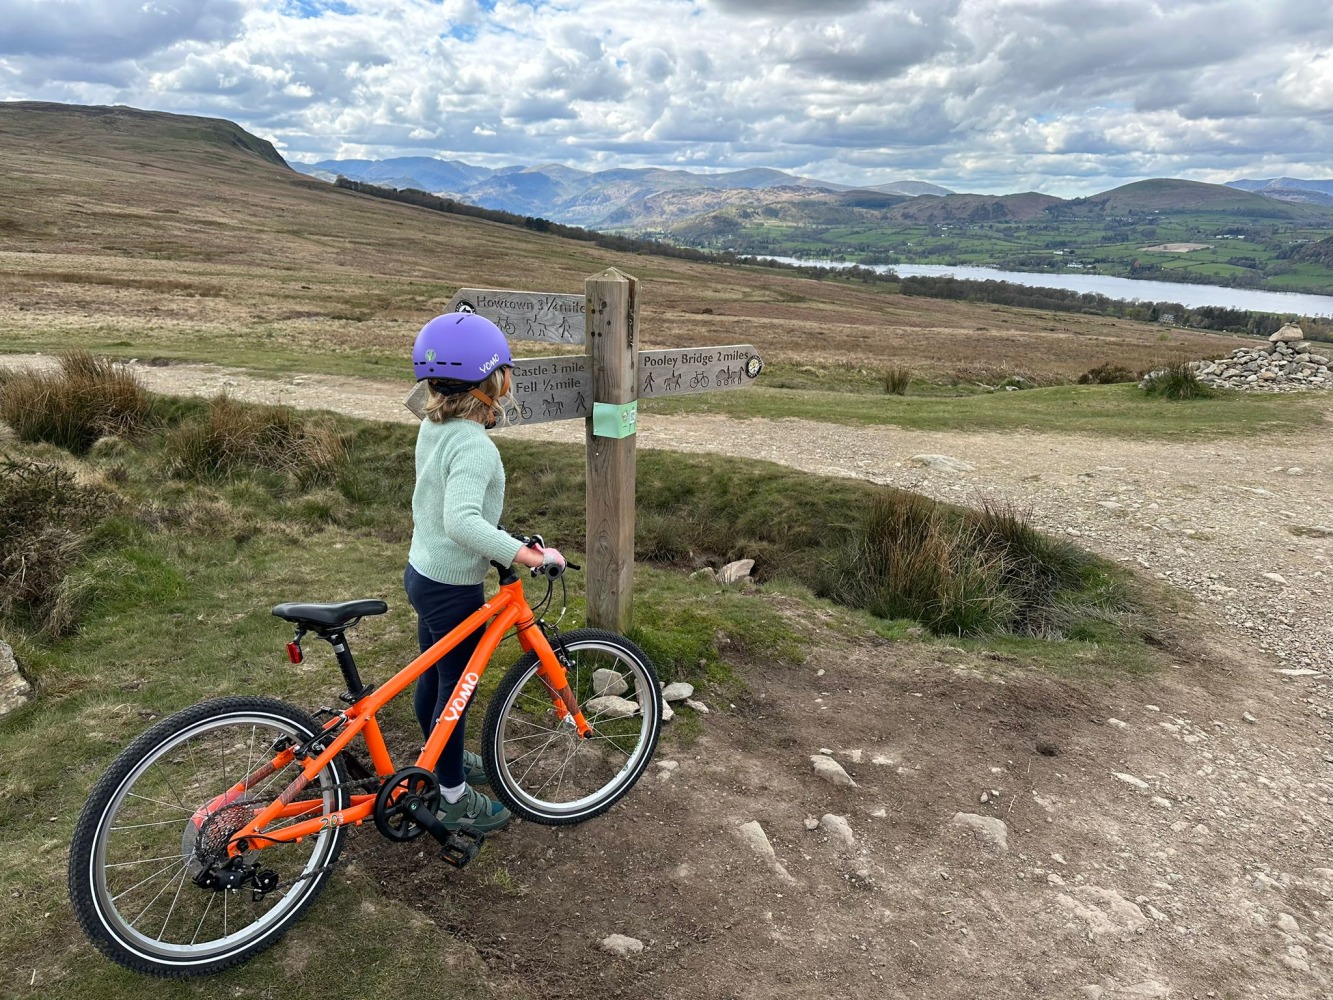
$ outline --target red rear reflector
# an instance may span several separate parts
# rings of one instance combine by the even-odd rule
[[[287,643],[286,647],[288,657],[291,663],[298,664],[303,661],[303,657],[300,645],[294,641]]]

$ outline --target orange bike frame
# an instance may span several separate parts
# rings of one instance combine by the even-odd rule
[[[593,734],[570,688],[565,671],[529,608],[520,580],[501,585],[498,593],[479,609],[386,682],[326,722],[323,732],[338,731],[322,752],[303,761],[301,773],[229,841],[228,855],[234,857],[245,851],[302,839],[325,829],[364,822],[373,812],[376,794],[353,794],[348,808],[266,832],[265,827],[276,820],[294,818],[323,809],[322,800],[297,800],[297,796],[358,734],[362,735],[377,774],[384,780],[396,771],[375,717],[377,712],[468,636],[489,622],[450,698],[415,763],[432,771],[499,643],[510,628],[516,628],[519,642],[525,651],[536,651],[540,661],[538,672],[552,698],[552,704],[560,718],[571,717],[584,738]],[[244,795],[246,791],[296,759],[296,747],[288,747],[226,791],[205,804],[195,813],[196,823]]]

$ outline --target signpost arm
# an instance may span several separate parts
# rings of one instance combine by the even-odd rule
[[[603,422],[596,434],[593,415],[586,420],[587,462],[587,620],[591,626],[624,633],[631,627],[635,523],[635,437],[638,370],[638,304],[636,279],[612,268],[586,279],[586,335],[589,352],[594,403],[601,404]],[[622,436],[605,436],[607,414],[615,415],[612,407],[618,408]]]

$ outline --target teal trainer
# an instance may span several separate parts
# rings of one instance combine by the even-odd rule
[[[485,771],[483,761],[480,755],[465,750],[463,755],[464,773],[465,781],[470,785],[489,785],[489,778]]]
[[[477,791],[469,785],[456,803],[449,803],[442,799],[436,814],[445,827],[455,830],[463,826],[469,826],[481,833],[493,832],[506,826],[512,817],[510,811],[501,803],[493,801],[486,795]]]

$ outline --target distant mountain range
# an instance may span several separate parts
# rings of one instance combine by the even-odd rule
[[[1229,182],[1227,186],[1254,193],[1277,200],[1326,205],[1333,205],[1333,179],[1323,180],[1310,180],[1285,177],[1254,180],[1245,179]]]
[[[890,182],[863,189],[762,168],[713,173],[656,168],[618,169],[590,172],[553,164],[492,169],[457,161],[423,157],[406,157],[381,160],[350,159],[290,164],[301,173],[332,181],[339,176],[385,187],[421,190],[471,204],[594,229],[656,224],[741,203],[763,203],[799,192],[807,195],[858,190],[901,197],[952,194],[948,189],[921,181]],[[763,191],[762,198],[746,194]]]
[[[792,224],[850,222],[872,209],[888,213],[898,222],[977,221],[984,217],[1017,221],[1035,218],[1062,200],[1030,192],[1005,196],[961,195],[934,184],[906,179],[860,188],[763,168],[714,173],[658,168],[585,171],[554,164],[485,168],[461,161],[424,157],[404,157],[381,160],[353,159],[290,164],[299,172],[331,181],[339,176],[384,187],[421,190],[469,204],[600,230],[659,231],[689,239],[712,227],[719,213]],[[1271,200],[1315,206],[1333,206],[1333,181],[1282,178],[1232,180],[1225,187]],[[1188,206],[1243,210],[1247,204],[1222,205],[1221,186],[1157,180],[1156,194],[1169,187],[1169,196],[1150,208],[1184,209]],[[1124,188],[1066,203],[1073,206],[1099,203],[1110,210]]]

